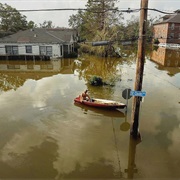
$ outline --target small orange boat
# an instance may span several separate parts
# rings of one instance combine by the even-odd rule
[[[75,103],[79,103],[85,105],[93,107],[102,108],[116,109],[117,108],[122,109],[126,107],[127,106],[123,103],[115,101],[103,99],[100,99],[94,98],[89,101],[90,100],[82,100],[81,96],[77,97],[74,100]]]

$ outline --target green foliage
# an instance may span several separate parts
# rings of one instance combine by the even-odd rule
[[[112,41],[116,41],[117,37],[117,29],[118,25],[123,18],[122,19],[122,14],[118,12],[116,7],[115,6],[115,2],[116,4],[117,0],[98,0],[96,1],[92,0],[88,0],[87,4],[86,5],[87,11],[83,12],[84,11],[78,11],[77,15],[72,15],[69,20],[69,25],[74,28],[78,29],[81,39],[85,39],[88,41],[101,41],[105,40]],[[88,44],[82,44],[81,47],[80,51],[96,55],[103,56],[111,55],[112,51],[113,50],[111,46],[100,46],[92,47],[91,44],[87,45]]]
[[[130,20],[127,21],[127,25],[123,28],[127,30],[124,32],[124,39],[134,39],[138,38],[139,32],[139,19],[137,17],[133,16],[132,16]]]
[[[154,39],[153,43],[155,44],[159,44],[160,43],[158,39],[156,39],[158,38]]]
[[[139,17],[132,16],[126,23],[122,23],[123,18],[121,13],[118,12],[115,6],[116,0],[95,0],[97,1],[92,0],[88,0],[86,5],[87,11],[79,11],[76,15],[72,15],[69,20],[69,25],[74,28],[78,29],[81,39],[85,39],[87,41],[102,41],[104,40],[113,42],[113,46],[100,46],[92,47],[91,44],[81,44],[80,52],[84,52],[89,53],[95,55],[106,56],[114,56],[113,47],[118,47],[118,42],[120,43],[124,40],[133,42],[133,41],[137,42],[139,35]],[[152,29],[154,20],[150,17],[146,22],[147,31],[146,32],[146,38],[148,42],[152,42],[153,33]]]
[[[98,76],[95,76],[91,77],[91,79],[89,81],[90,84],[94,86],[102,86],[103,84],[102,78]]]
[[[92,76],[89,80],[89,84],[93,86],[100,86],[105,85],[114,86],[115,84],[116,79],[114,78],[109,79],[105,80],[103,80],[103,78],[99,76]]]
[[[79,55],[75,52],[71,52],[70,54],[65,52],[64,55],[65,58],[77,58],[78,56]]]
[[[34,25],[35,24],[31,21],[28,23],[26,19],[26,16],[22,15],[14,8],[13,8],[10,6],[9,5],[0,3],[0,29],[6,32],[16,32],[20,30],[25,30],[29,28],[30,27],[31,29]]]
[[[46,20],[41,24],[40,22],[40,28],[54,28],[56,26],[54,26],[52,21],[51,20],[47,21]]]
[[[156,45],[152,47],[153,52],[154,51],[157,51],[159,47]]]
[[[126,25],[121,24],[117,29],[118,33],[118,39],[119,41],[124,40],[137,40],[139,36],[139,17],[131,16],[130,20],[127,20]],[[147,30],[146,33],[146,37],[147,41],[151,41],[153,34],[152,27],[153,29],[153,24],[154,20],[151,18],[149,18],[146,22],[146,26]]]
[[[117,2],[117,0],[110,0],[112,1],[106,0],[96,1],[92,0],[88,0],[87,4],[86,5],[87,11],[84,12],[80,11],[75,15],[70,16],[69,23],[70,26],[79,30],[80,34],[81,37],[91,41],[95,39],[102,40],[111,38],[108,36],[109,34],[108,32],[116,23],[117,25],[122,18],[122,14],[117,11],[117,8],[115,8],[115,2]]]
[[[37,26],[33,21],[29,21],[27,27],[28,25],[28,29],[32,29],[37,27]]]

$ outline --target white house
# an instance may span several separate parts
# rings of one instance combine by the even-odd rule
[[[57,58],[66,56],[74,52],[74,45],[77,41],[78,35],[77,36],[77,31],[72,29],[59,28],[51,29],[37,28],[33,28],[35,29],[24,30],[26,31],[20,31],[12,35],[7,36],[2,38],[0,38],[0,56],[22,56],[29,57],[27,56],[33,57],[37,56],[42,57]]]

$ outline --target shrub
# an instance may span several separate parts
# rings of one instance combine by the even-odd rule
[[[102,78],[98,76],[95,76],[91,77],[91,79],[89,81],[90,84],[96,86],[102,86],[103,84]]]
[[[153,40],[155,41],[152,43],[156,44],[159,44],[160,43],[158,39],[157,38]]]

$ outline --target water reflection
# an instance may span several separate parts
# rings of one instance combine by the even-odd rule
[[[134,60],[134,55],[135,54],[131,53],[132,56],[128,56],[127,58],[106,58],[91,56],[86,56],[82,58],[81,57],[77,63],[76,61],[74,68],[76,72],[78,72],[79,79],[84,79],[86,83],[88,89],[89,89],[91,97],[94,97],[103,98],[104,95],[106,95],[106,99],[112,99],[115,92],[116,91],[115,86],[117,83],[121,81],[122,75],[125,72],[122,72],[121,65],[125,64],[132,65]],[[92,77],[93,76],[102,77],[103,82],[107,82],[107,85],[101,86],[93,86],[89,84],[89,82]]]
[[[165,67],[180,67],[180,49],[170,49],[163,47],[158,47],[157,49],[152,51],[151,56],[151,60],[152,60]]]
[[[141,139],[137,140],[136,140],[130,136],[129,141],[129,148],[128,163],[128,167],[129,168],[125,169],[126,174],[127,172],[127,177],[128,179],[132,179],[134,178],[134,174],[137,173],[138,173],[138,171],[135,160],[136,156],[136,147],[141,141]]]
[[[118,79],[119,78],[120,80],[121,70],[121,69],[116,68],[124,63],[125,63],[129,65],[133,64],[134,56],[129,56],[129,57],[124,59],[120,58],[105,58],[93,56],[86,56],[82,58],[80,58],[81,65],[77,66],[77,68],[79,72],[79,77],[84,78],[87,82],[91,76],[94,75],[101,77],[102,77],[103,80],[108,81],[114,81]]]
[[[1,178],[55,178],[70,177],[72,178],[79,177],[99,178],[107,177],[111,178],[119,176],[119,167],[116,158],[116,150],[114,147],[112,128],[110,116],[114,114],[112,111],[110,114],[100,111],[92,111],[88,110],[88,113],[84,114],[81,108],[74,108],[73,100],[78,91],[84,88],[84,81],[79,82],[77,76],[57,75],[48,78],[44,78],[40,80],[28,80],[19,88],[1,94],[0,101],[1,105],[0,110],[0,125],[1,141],[0,166]],[[118,131],[117,136],[119,136],[119,127],[123,114],[118,112],[114,121],[115,127]],[[123,164],[122,159],[126,160],[121,153],[120,158]],[[120,141],[118,138],[118,148],[120,148]],[[123,134],[121,141],[125,140]],[[122,151],[127,148],[121,147]]]
[[[34,61],[36,60],[30,61],[7,61],[9,60],[4,61],[0,60],[0,88],[2,91],[6,91],[12,89],[16,89],[24,84],[24,82],[28,79],[32,79],[36,80],[51,76],[59,73],[66,74],[71,74],[75,73],[73,71],[74,59],[60,59],[62,60],[42,61]]]
[[[72,65],[74,61],[73,59],[60,59],[60,60],[42,61],[38,61],[34,60],[30,61],[31,60],[27,61],[26,60],[22,61],[9,61],[11,60],[2,61],[1,59],[0,64],[0,71],[3,72],[57,72],[65,72],[65,74],[68,72],[68,74],[72,74],[74,72],[70,71],[72,70]],[[66,72],[67,69],[70,70]]]
[[[180,122],[179,101],[179,77],[180,73],[176,73],[173,77],[168,75],[160,69],[152,61],[146,60],[143,88],[147,91],[147,96],[142,104],[140,115],[140,129],[143,137],[143,141],[140,145],[130,143],[128,125],[122,126],[130,122],[131,102],[130,98],[129,107],[127,117],[123,112],[111,111],[110,112],[74,105],[74,98],[87,88],[90,89],[90,95],[99,98],[117,100],[123,100],[120,93],[126,88],[133,88],[134,83],[135,65],[134,60],[130,59],[112,59],[108,60],[104,59],[95,59],[93,56],[85,59],[81,58],[70,63],[66,62],[63,70],[60,68],[56,71],[54,67],[51,69],[33,70],[7,69],[7,63],[5,71],[1,66],[1,73],[0,116],[0,178],[10,178],[14,179],[23,178],[49,178],[53,179],[74,178],[83,178],[92,179],[99,178],[103,179],[107,178],[111,179],[130,178],[165,178],[180,177],[179,166],[179,139],[180,135],[179,126]],[[108,76],[115,77],[115,81],[114,86],[93,87],[88,84],[88,78],[92,75],[101,75],[108,78]],[[13,86],[9,90],[5,89],[6,85],[5,80]],[[9,65],[17,64],[22,62],[16,61]],[[46,65],[53,64],[53,62],[45,62]],[[54,62],[60,64],[64,64],[61,62]],[[173,87],[172,84],[178,84]]]
[[[113,117],[111,118],[115,117],[122,118],[124,117],[125,119],[125,113],[117,109],[110,109],[112,110],[108,109],[103,109],[91,107],[86,106],[81,104],[75,103],[74,104],[75,106],[80,107],[84,114],[93,114],[93,113],[97,115],[97,116],[100,115],[100,116],[102,115],[108,117]]]
[[[125,114],[125,122],[121,123],[120,128],[121,131],[128,131],[130,128],[130,124],[131,123],[127,122],[127,114]]]

